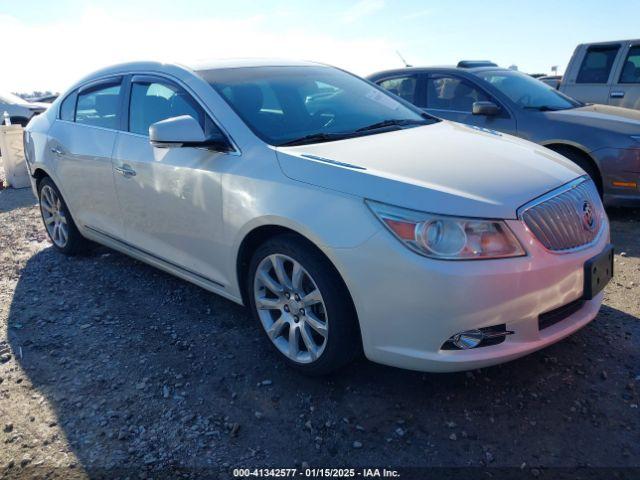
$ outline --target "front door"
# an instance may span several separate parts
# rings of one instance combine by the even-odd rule
[[[437,117],[457,122],[503,132],[508,134],[517,135],[517,128],[516,121],[500,103],[474,83],[457,75],[447,74],[429,74],[426,80],[426,106],[425,111]],[[501,111],[496,115],[489,116],[473,114],[473,103],[478,101],[490,101],[501,107]]]
[[[230,162],[237,161],[237,157],[224,153],[191,147],[157,148],[150,144],[148,136],[149,126],[158,121],[181,115],[190,115],[199,121],[205,130],[215,127],[202,108],[183,88],[167,80],[144,76],[133,76],[130,86],[130,103],[127,132],[122,132],[117,140],[114,156],[114,165],[116,188],[123,212],[126,232],[126,242],[138,249],[163,261],[222,285],[227,283],[222,272],[227,258],[222,240],[222,222],[221,175]]]

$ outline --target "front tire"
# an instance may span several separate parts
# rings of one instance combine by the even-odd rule
[[[57,250],[67,255],[74,255],[85,251],[88,245],[88,241],[80,234],[64,200],[60,192],[55,184],[48,176],[38,182],[38,191],[40,210],[43,222],[48,235],[54,246]]]
[[[250,307],[253,315],[265,332],[271,344],[282,358],[291,366],[308,375],[322,375],[332,372],[350,362],[360,350],[360,340],[355,311],[345,285],[337,272],[324,256],[304,240],[292,234],[285,234],[270,239],[257,249],[251,261],[247,278],[247,289]]]

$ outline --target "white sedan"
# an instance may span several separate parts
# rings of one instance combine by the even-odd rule
[[[322,374],[341,367],[363,350],[367,358],[385,364],[426,371],[449,371],[478,368],[514,359],[562,339],[591,321],[600,309],[604,287],[613,273],[608,221],[594,185],[577,165],[543,147],[489,130],[437,120],[374,85],[340,69],[314,63],[243,60],[193,68],[149,62],[112,66],[82,79],[28,126],[25,136],[26,155],[46,229],[56,249],[70,255],[83,250],[89,240],[109,246],[249,307],[277,353],[289,364],[309,374]]]

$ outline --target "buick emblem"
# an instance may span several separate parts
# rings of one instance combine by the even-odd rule
[[[589,231],[593,231],[596,226],[595,216],[592,204],[587,200],[585,200],[582,205],[581,211],[579,212],[582,218],[583,227]]]

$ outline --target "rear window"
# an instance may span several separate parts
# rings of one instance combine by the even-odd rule
[[[114,85],[112,84],[102,87],[99,86],[93,89],[78,94],[77,105],[75,117],[76,123],[111,129],[118,129],[120,122],[120,96],[121,84]]]
[[[624,65],[621,74],[620,79],[620,83],[640,83],[640,46],[633,46],[629,51]]]
[[[609,46],[595,46],[589,47],[581,66],[575,83],[606,84],[608,80],[612,67],[620,47],[617,45]]]

